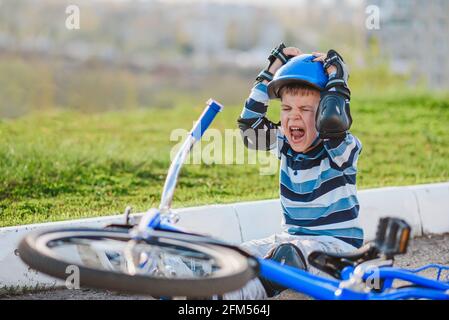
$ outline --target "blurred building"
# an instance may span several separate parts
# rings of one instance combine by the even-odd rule
[[[390,60],[393,71],[400,73],[410,73],[415,80],[424,77],[432,88],[449,88],[449,59],[447,55],[449,51],[449,0],[435,0],[431,1],[421,0],[368,0],[367,5],[371,4],[380,7],[380,29],[368,31],[368,37],[377,40],[381,53],[387,55]]]

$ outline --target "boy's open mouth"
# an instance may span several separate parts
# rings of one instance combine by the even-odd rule
[[[301,141],[303,138],[305,134],[305,130],[297,126],[292,126],[288,129],[290,130],[290,135],[292,139],[293,143],[297,143]]]

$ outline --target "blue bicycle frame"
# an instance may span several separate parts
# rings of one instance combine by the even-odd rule
[[[344,280],[339,280],[317,276],[301,270],[281,264],[271,260],[257,259],[259,264],[259,274],[264,277],[279,284],[317,299],[334,300],[366,300],[379,299],[383,300],[419,298],[430,299],[449,299],[449,281],[438,281],[443,270],[449,271],[449,267],[431,265],[415,270],[406,270],[390,267],[368,268],[370,261],[366,262],[367,266],[348,267],[343,270]],[[181,167],[195,142],[199,141],[206,130],[223,107],[214,100],[209,100],[205,109],[175,157],[170,166],[163,191],[159,209],[151,209],[142,218],[134,232],[134,236],[139,238],[148,237],[152,230],[164,230],[184,233],[184,231],[172,225],[177,222],[177,216],[170,210],[174,192]],[[366,287],[364,280],[373,276],[373,272],[377,272],[376,276],[384,282],[381,290],[374,291]],[[416,274],[418,272],[431,267],[438,268],[438,276],[436,280],[423,277]],[[393,289],[392,285],[394,280],[402,280],[410,283],[415,287]]]

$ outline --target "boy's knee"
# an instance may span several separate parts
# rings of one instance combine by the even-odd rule
[[[241,248],[251,254],[257,257],[262,258],[267,255],[268,252],[273,248],[275,244],[275,240],[276,240],[274,235],[271,236],[266,238],[248,241],[241,244],[240,247]]]
[[[291,243],[282,243],[269,252],[266,258],[288,266],[296,268],[302,270],[307,270],[307,264],[306,259],[302,251],[298,247]],[[271,297],[279,294],[287,288],[264,277],[260,276],[259,278],[264,288],[267,293],[268,297]]]

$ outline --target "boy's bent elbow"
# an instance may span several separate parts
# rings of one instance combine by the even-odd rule
[[[240,117],[238,120],[238,124],[243,141],[245,146],[249,149],[265,151],[268,151],[272,149],[275,141],[276,135],[276,131],[274,130],[263,129],[263,125],[264,121],[260,121],[260,118],[255,120],[259,120],[259,125],[255,123],[254,119],[244,119]]]
[[[243,140],[244,144],[248,149],[257,150],[257,146],[256,131],[244,120],[246,119],[239,118],[237,121],[241,136]]]

